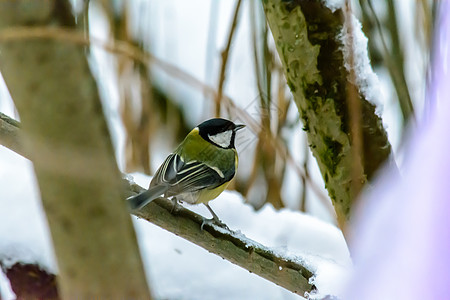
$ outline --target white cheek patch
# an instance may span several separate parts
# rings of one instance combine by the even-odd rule
[[[232,130],[229,130],[227,131],[213,135],[208,135],[209,139],[216,144],[224,148],[228,148],[230,146],[232,135]]]

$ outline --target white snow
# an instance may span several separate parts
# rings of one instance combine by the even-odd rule
[[[50,236],[41,204],[38,200],[38,191],[37,186],[30,161],[1,146],[0,147],[0,255],[0,259],[4,265],[11,266],[19,260],[26,263],[37,263],[45,269],[51,272],[56,272],[57,269],[53,255]]]
[[[353,15],[352,13],[344,24],[341,33],[338,37],[342,42],[343,46],[342,49],[344,56],[344,65],[348,72],[354,70],[355,78],[354,84],[358,87],[360,92],[365,96],[365,98],[375,106],[377,114],[381,116],[382,106],[380,98],[383,98],[380,87],[380,83],[370,64],[367,45],[368,41],[362,30],[362,26],[358,19]],[[353,57],[353,65],[349,62],[352,55]]]
[[[150,223],[133,217],[146,270],[151,285],[158,298],[185,299],[298,299],[298,296],[227,261]],[[244,203],[241,196],[234,192],[224,192],[218,199],[211,202],[211,206],[223,221],[231,228],[264,245],[273,249],[283,255],[305,261],[318,273],[314,281],[323,295],[330,294],[338,295],[345,274],[350,266],[349,254],[340,231],[334,226],[307,215],[287,210],[275,211],[272,206],[266,205],[258,213]],[[57,268],[51,247],[49,234],[29,161],[0,146],[0,226],[0,251],[2,262],[8,256],[7,262],[11,264],[18,261],[38,264],[44,268],[54,272]],[[10,293],[3,288],[8,285],[0,275],[3,299],[13,299]],[[188,206],[192,209],[209,218],[209,213],[204,206]],[[133,178],[144,187],[148,184],[150,178],[140,175]]]
[[[334,226],[307,215],[285,209],[277,211],[270,205],[266,205],[257,213],[250,206],[245,204],[241,195],[235,192],[226,191],[209,204],[225,224],[238,235],[244,236],[275,251],[281,256],[291,258],[308,265],[317,275],[313,282],[321,293],[310,298],[319,299],[327,294],[340,295],[343,284],[351,267],[351,261],[341,231]],[[146,253],[144,261],[151,286],[159,287],[158,298],[177,298],[183,295],[182,299],[250,299],[297,299],[297,296],[263,279],[212,254],[141,219],[134,218],[142,253]],[[210,214],[203,205],[194,206],[185,206],[210,219]],[[149,179],[142,175],[133,174],[136,182],[144,186],[148,185]],[[176,275],[171,273],[172,269],[177,269]],[[172,289],[175,281],[177,289]],[[215,276],[208,276],[212,271]],[[192,277],[200,279],[192,281]],[[158,241],[157,248],[154,241]]]
[[[322,0],[321,2],[333,12],[334,12],[338,9],[343,8],[344,4],[345,4],[345,0]]]
[[[51,240],[46,221],[41,204],[38,200],[38,190],[34,175],[32,171],[32,166],[31,162],[0,145],[0,258],[1,264],[7,267],[11,266],[17,262],[30,263],[36,263],[44,269],[54,273],[57,269],[51,244]],[[12,292],[7,289],[9,284],[3,280],[3,276],[0,276],[0,290],[2,299],[14,299],[9,296]]]
[[[3,273],[1,267],[0,269],[0,298],[3,299],[15,299],[15,295],[12,291],[8,280],[5,274]]]

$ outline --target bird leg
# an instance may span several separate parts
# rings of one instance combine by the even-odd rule
[[[204,203],[204,204],[208,209],[212,215],[214,217],[211,219],[204,219],[201,225],[201,230],[203,230],[204,225],[207,224],[209,225],[214,224],[226,229],[229,229],[227,225],[221,221],[211,208],[208,203]]]
[[[209,205],[208,203],[204,203],[204,204],[208,209],[212,215],[213,216],[213,220],[218,223],[221,223],[220,219],[218,217]]]
[[[177,205],[178,207],[178,201],[176,197],[175,196],[171,199],[173,203],[173,204],[172,208],[170,212],[172,215],[176,210]]]

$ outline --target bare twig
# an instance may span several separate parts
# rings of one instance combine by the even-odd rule
[[[261,71],[259,67],[260,63],[260,58],[258,52],[258,39],[257,34],[258,30],[256,22],[256,12],[257,8],[256,5],[256,1],[250,1],[250,5],[251,5],[249,12],[250,12],[250,17],[252,37],[253,56],[256,80],[257,87],[260,97],[265,94],[262,85],[263,81],[261,77]]]
[[[212,1],[211,4],[209,13],[208,32],[206,45],[205,66],[205,84],[212,84],[213,80],[213,69],[212,67],[216,53],[216,44],[215,39],[217,35],[218,23],[219,15],[220,11],[219,2],[217,1]],[[207,113],[208,116],[210,113],[210,107],[205,105],[203,108],[203,114]],[[208,95],[207,91],[203,91],[204,96],[206,101]]]
[[[222,62],[221,69],[220,69],[217,93],[215,100],[215,113],[216,117],[220,117],[221,104],[223,91],[223,87],[225,82],[226,69],[232,42],[237,25],[239,12],[241,4],[241,0],[238,0],[235,8],[233,20],[230,28],[225,49],[221,52]]]
[[[384,54],[384,58],[386,62],[387,68],[390,73],[395,89],[397,93],[400,106],[405,123],[410,119],[415,120],[414,111],[414,107],[412,103],[404,73],[403,59],[403,53],[400,46],[394,3],[390,0],[388,2],[390,17],[390,25],[389,31],[391,35],[392,45],[393,49],[392,54],[390,52],[386,42],[381,23],[376,13],[371,0],[368,0],[367,2],[371,11],[376,24],[377,29],[380,35]]]
[[[347,107],[349,115],[349,122],[351,137],[352,164],[351,168],[352,174],[352,182],[351,186],[352,190],[352,199],[356,198],[363,186],[365,179],[361,178],[361,174],[365,174],[362,163],[363,159],[363,145],[362,122],[362,113],[361,104],[357,87],[353,84],[356,82],[354,50],[354,30],[352,22],[352,15],[351,4],[347,0],[344,12],[346,33],[348,37],[348,44],[344,47],[348,47],[349,59],[349,79],[346,86],[347,94]]]
[[[306,181],[303,177],[302,180],[302,192],[300,202],[300,211],[305,212],[306,212],[306,200],[307,190]],[[306,140],[305,145],[305,152],[303,164],[303,169],[305,170],[306,176],[309,176],[308,172],[309,150],[308,145]],[[334,215],[334,211],[333,211],[331,206],[330,205],[326,206],[332,210],[332,215]],[[306,139],[306,134],[305,137]]]
[[[257,159],[254,160],[254,166],[250,183],[254,181],[258,173],[256,172],[261,167],[266,181],[265,186],[267,187],[266,202],[270,203],[277,209],[284,207],[281,195],[281,188],[284,171],[284,167],[278,169],[277,158],[278,153],[273,146],[272,140],[279,140],[278,130],[272,131],[272,123],[280,124],[279,119],[280,114],[272,115],[271,111],[272,107],[271,78],[272,71],[271,56],[269,51],[267,51],[267,30],[263,27],[258,28],[257,24],[256,13],[258,9],[255,1],[251,1],[250,16],[252,28],[252,42],[254,66],[256,77],[257,88],[259,92],[260,105],[262,110],[260,116],[261,129],[258,133],[258,142],[257,149],[261,149]],[[262,33],[265,39],[263,43],[258,43],[257,33],[263,28]],[[261,23],[266,26],[265,22]]]

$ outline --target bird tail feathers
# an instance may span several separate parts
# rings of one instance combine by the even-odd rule
[[[133,210],[140,209],[142,208],[163,194],[168,190],[168,186],[158,185],[157,186],[151,187],[147,190],[135,196],[130,197],[126,200],[128,200],[129,207]]]

